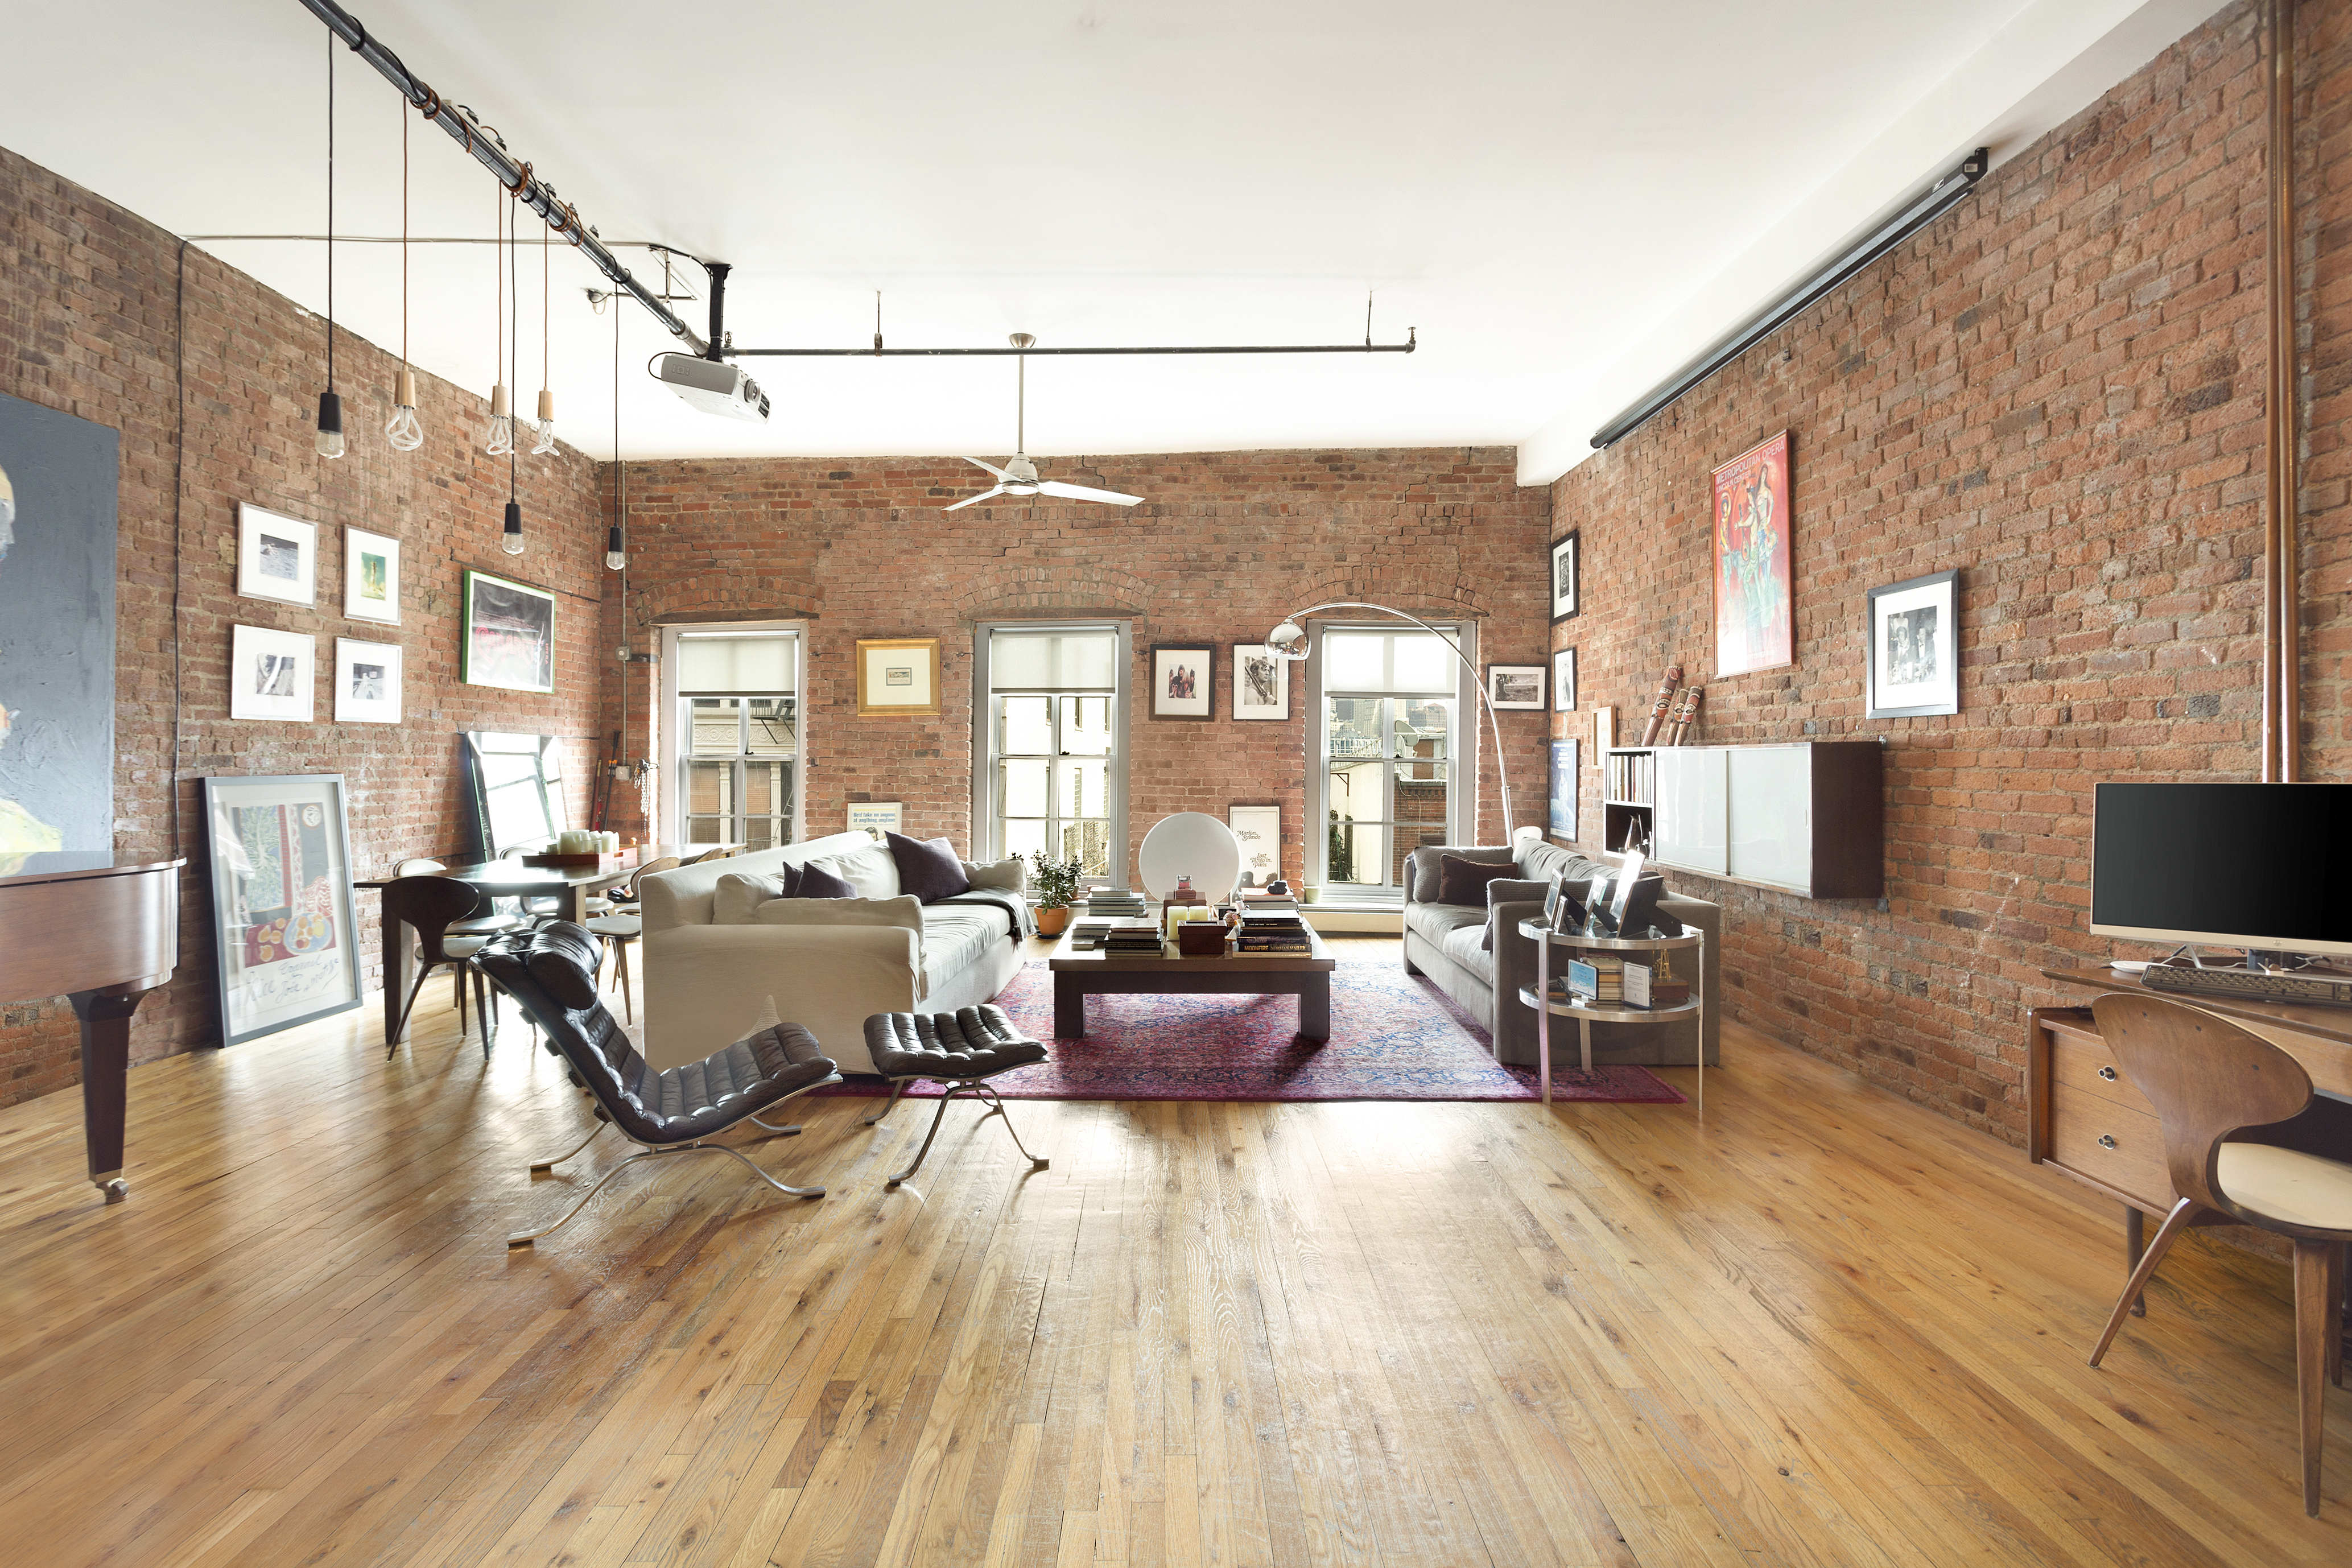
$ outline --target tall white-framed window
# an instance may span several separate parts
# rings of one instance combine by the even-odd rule
[[[1465,728],[1465,715],[1475,719],[1477,693],[1453,646],[1472,634],[1466,624],[1433,621],[1442,637],[1400,624],[1316,624],[1306,672],[1309,711],[1308,821],[1307,865],[1329,899],[1378,902],[1402,900],[1404,859],[1418,847],[1467,842],[1476,763],[1475,729]]]
[[[666,626],[662,632],[663,800],[664,837],[680,845],[740,843],[752,851],[796,842],[803,837],[802,775],[805,742],[799,679],[804,628],[796,622]]]
[[[1126,810],[1130,630],[1127,622],[1030,622],[982,623],[975,628],[973,815],[978,858],[988,859],[1046,851],[1057,858],[1077,859],[1087,879],[1123,879],[1127,864]]]

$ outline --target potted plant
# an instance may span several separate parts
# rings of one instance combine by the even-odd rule
[[[1083,868],[1077,859],[1055,860],[1040,850],[1029,857],[1035,868],[1033,881],[1035,921],[1039,933],[1055,937],[1064,931],[1070,917],[1070,909]]]

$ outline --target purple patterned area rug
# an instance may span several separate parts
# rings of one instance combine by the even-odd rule
[[[1392,957],[1385,963],[1341,961],[1332,978],[1332,1038],[1319,1045],[1297,1037],[1297,999],[1285,995],[1099,995],[1087,998],[1088,1036],[1082,1039],[1055,1040],[1052,975],[1042,962],[1027,965],[997,1000],[1018,1028],[1051,1045],[1050,1059],[989,1080],[1004,1098],[1035,1100],[1265,1101],[1408,1100],[1506,1101],[1539,1100],[1534,1070],[1498,1065],[1487,1053],[1485,1034],[1427,979],[1406,975]],[[1681,1104],[1686,1097],[1643,1067],[1609,1065],[1587,1077],[1572,1066],[1553,1075],[1555,1100]],[[884,1079],[857,1076],[818,1094],[877,1096],[888,1092]],[[908,1097],[937,1097],[941,1086],[925,1079],[908,1086]]]

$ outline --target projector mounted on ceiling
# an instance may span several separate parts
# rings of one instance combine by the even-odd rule
[[[769,417],[771,402],[753,379],[738,367],[726,363],[679,353],[667,353],[656,356],[652,368],[655,378],[672,389],[689,405],[702,411],[755,422],[763,421]]]

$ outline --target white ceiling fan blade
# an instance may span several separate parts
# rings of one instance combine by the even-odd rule
[[[1140,504],[1146,498],[1107,490],[1072,485],[1056,481],[1040,481],[1038,488],[1045,494],[1065,499],[1125,505]]]
[[[977,458],[966,457],[965,460],[994,476],[1001,480],[1010,478],[1008,471]]]
[[[962,509],[991,499],[1005,492],[1008,487],[1001,484],[992,489],[950,505],[942,510],[948,511]]]

